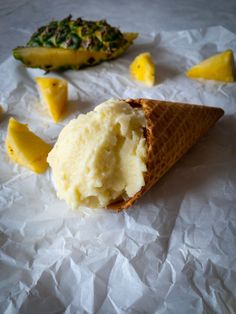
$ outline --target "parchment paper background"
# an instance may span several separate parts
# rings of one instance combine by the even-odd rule
[[[236,35],[219,26],[202,29],[174,32],[140,34],[139,38],[126,54],[117,60],[79,71],[68,71],[60,75],[69,81],[70,107],[66,120],[57,125],[52,122],[39,103],[34,77],[43,75],[43,71],[26,68],[10,56],[0,67],[0,102],[6,112],[0,125],[0,313],[191,313],[235,313],[236,305],[236,95],[236,84],[223,84],[212,81],[196,81],[186,78],[184,73],[190,66],[215,53],[230,48],[236,53]],[[186,102],[221,107],[225,110],[225,116],[171,170],[159,183],[128,211],[118,214],[101,210],[93,211],[83,209],[79,212],[71,211],[64,202],[58,200],[51,182],[50,171],[42,175],[36,175],[10,162],[6,154],[4,144],[9,116],[12,116],[25,123],[40,136],[49,142],[54,143],[61,129],[68,121],[82,112],[87,112],[110,97],[127,98],[143,97]],[[157,82],[152,89],[132,81],[129,75],[128,67],[134,56],[145,51],[150,51],[156,64]]]

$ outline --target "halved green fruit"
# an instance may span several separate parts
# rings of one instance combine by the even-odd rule
[[[85,21],[80,18],[72,21],[70,16],[62,21],[54,21],[47,25],[39,28],[37,32],[33,34],[26,46],[22,47],[18,47],[13,50],[13,56],[28,67],[39,68],[49,71],[54,70],[64,70],[69,68],[76,69],[86,66],[94,65],[106,60],[114,59],[124,53],[137,37],[138,33],[123,33],[117,28],[111,26],[105,21]]]

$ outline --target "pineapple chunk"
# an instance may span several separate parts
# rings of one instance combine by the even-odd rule
[[[42,173],[47,170],[48,164],[46,160],[48,154],[52,147],[28,129],[28,125],[20,123],[13,118],[10,118],[9,122],[8,127],[7,135],[5,144],[7,153],[10,158],[13,162],[17,163],[37,173]]]
[[[103,51],[83,51],[71,49],[56,48],[36,47],[18,47],[13,50],[13,54],[16,59],[21,61],[28,67],[36,68],[40,68],[48,71],[52,71],[57,70],[62,71],[68,69],[78,69],[84,66],[94,65],[99,63],[104,60],[108,59],[107,53]]]
[[[69,69],[79,69],[83,67],[96,65],[101,62],[111,60],[116,58],[122,55],[129,47],[137,37],[139,33],[123,33],[123,40],[119,44],[111,40],[111,45],[117,44],[117,48],[111,48],[107,47],[108,42],[106,42],[105,48],[101,50],[95,49],[92,46],[91,49],[83,48],[75,49],[63,48],[58,46],[54,47],[40,46],[34,45],[32,46],[18,47],[13,50],[13,54],[14,58],[20,61],[28,67],[35,68],[39,68],[43,69],[47,71],[52,71],[56,70],[63,71]],[[88,36],[87,43],[91,43],[95,40],[91,40],[90,36]]]
[[[41,26],[31,37],[25,46],[13,49],[13,56],[28,67],[45,69],[47,71],[73,69],[79,69],[86,66],[92,66],[104,61],[116,58],[123,54],[134,41],[138,35],[137,33],[122,33],[119,29],[108,24],[105,20],[93,21],[87,21],[79,17],[73,21],[72,14],[62,20],[52,21],[48,24]]]
[[[234,82],[234,73],[235,69],[234,62],[234,58],[233,51],[229,49],[221,53],[215,55],[205,60],[189,69],[186,73],[186,75],[190,78],[200,78],[225,82]]]
[[[153,86],[155,82],[155,66],[151,57],[150,53],[146,52],[137,56],[133,61],[130,66],[130,72],[132,77],[137,80],[142,82],[148,86]]]
[[[61,118],[67,107],[68,97],[68,85],[67,81],[60,79],[57,78],[37,77],[36,80],[41,96],[42,100],[46,105],[48,108],[50,114],[54,121],[56,122],[60,121]]]

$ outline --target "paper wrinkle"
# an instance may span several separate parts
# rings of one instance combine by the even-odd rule
[[[233,313],[236,306],[236,253],[235,249],[236,233],[236,171],[235,167],[236,109],[236,84],[224,84],[211,81],[191,80],[185,77],[184,73],[190,66],[219,51],[231,48],[236,54],[236,35],[219,26],[196,30],[142,34],[125,55],[116,60],[78,71],[69,71],[59,74],[52,74],[68,80],[70,108],[65,120],[56,125],[41,106],[34,78],[43,75],[43,70],[27,69],[11,57],[1,65],[0,78],[0,104],[4,107],[5,115],[0,130],[0,244],[0,313],[33,313],[143,313]],[[62,127],[80,113],[86,113],[100,103],[112,97],[124,99],[145,97],[166,100],[171,100],[223,107],[226,115],[160,181],[129,210],[118,214],[104,210],[90,210],[83,208],[78,212],[70,210],[66,204],[57,198],[52,182],[50,171],[38,176],[25,169],[11,163],[6,155],[4,144],[9,116],[13,116],[29,126],[36,133],[50,143],[54,143]],[[154,87],[148,88],[132,80],[128,68],[133,58],[143,51],[149,51],[156,63],[157,83]]]

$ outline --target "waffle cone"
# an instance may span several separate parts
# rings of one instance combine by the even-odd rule
[[[109,205],[107,209],[112,209],[118,211],[128,208],[155,184],[181,157],[197,142],[199,138],[205,134],[224,113],[222,109],[218,108],[196,105],[155,100],[143,99],[129,99],[125,101],[132,106],[143,110],[147,121],[147,126],[145,130],[145,135],[147,142],[147,163],[146,161],[147,170],[144,176],[145,184],[139,192],[127,200],[117,202]]]

